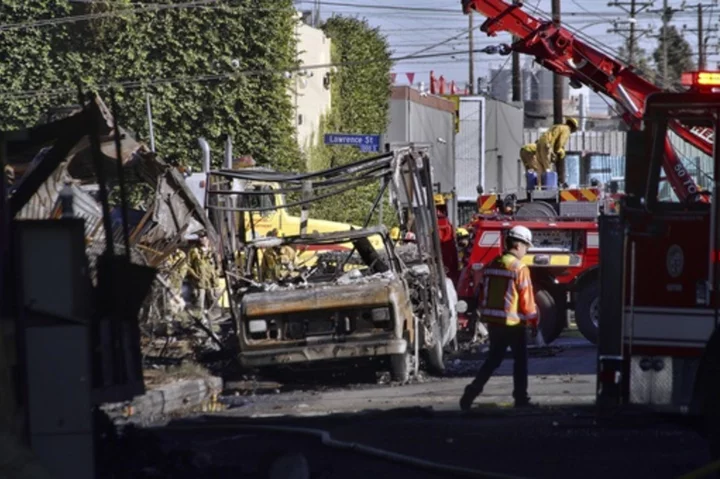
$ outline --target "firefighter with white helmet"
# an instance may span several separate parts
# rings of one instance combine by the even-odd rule
[[[558,179],[558,184],[566,186],[565,163],[565,149],[572,133],[575,133],[579,128],[579,124],[577,120],[573,118],[567,118],[564,124],[555,124],[539,137],[536,143],[537,157],[537,162],[544,171],[550,170],[552,164],[555,163]]]
[[[527,391],[528,383],[526,326],[531,326],[534,337],[537,330],[537,312],[529,268],[521,261],[532,244],[532,232],[524,226],[515,226],[506,234],[504,253],[496,258],[484,269],[479,311],[481,321],[487,323],[490,343],[488,356],[472,383],[467,386],[460,401],[460,408],[465,411],[469,410],[474,400],[482,391],[493,372],[501,365],[508,347],[512,350],[514,359],[513,376],[514,387],[513,396],[517,408],[531,405]]]

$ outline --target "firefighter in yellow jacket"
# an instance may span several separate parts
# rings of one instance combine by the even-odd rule
[[[571,134],[577,131],[579,126],[578,121],[573,118],[568,118],[564,124],[558,124],[554,125],[539,137],[536,143],[537,155],[537,161],[542,172],[551,169],[552,163],[555,163],[558,177],[558,184],[566,186],[565,163],[565,148],[569,140]]]
[[[203,232],[199,234],[199,245],[195,246],[189,251],[188,258],[188,265],[187,274],[189,278],[195,294],[196,306],[203,311],[210,308],[213,304],[215,299],[214,294],[218,278],[215,254],[209,244],[209,240],[206,234]]]
[[[188,272],[188,263],[186,254],[180,249],[178,249],[165,260],[165,268],[167,272],[168,280],[175,293],[180,294],[182,288],[182,284]]]
[[[516,407],[523,407],[531,405],[527,390],[528,384],[526,326],[531,325],[534,338],[537,330],[537,312],[529,269],[521,260],[532,245],[532,233],[524,226],[515,226],[509,231],[505,240],[505,252],[490,263],[484,270],[480,311],[481,321],[487,323],[490,343],[488,356],[472,383],[467,386],[460,401],[460,406],[463,411],[469,410],[474,400],[482,391],[493,372],[501,365],[508,347],[512,350],[514,360],[513,371],[513,396]]]
[[[526,170],[533,170],[540,175],[542,171],[539,163],[537,159],[537,148],[536,143],[530,143],[523,146],[520,150],[520,158]]]
[[[290,246],[285,244],[277,247],[266,248],[262,253],[261,269],[264,281],[277,281],[283,279],[294,270],[297,257],[295,249]],[[278,237],[278,231],[276,228],[267,233],[267,237]]]

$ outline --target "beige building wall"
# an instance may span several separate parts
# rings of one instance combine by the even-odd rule
[[[296,28],[296,35],[298,39],[297,50],[298,59],[300,63],[300,71],[294,72],[292,85],[290,93],[295,109],[295,117],[294,121],[298,145],[304,150],[321,140],[318,136],[318,130],[320,122],[322,116],[328,113],[331,105],[330,78],[330,68],[310,68],[304,71],[303,66],[327,65],[331,64],[331,42],[320,29],[314,28],[304,23],[299,13]]]

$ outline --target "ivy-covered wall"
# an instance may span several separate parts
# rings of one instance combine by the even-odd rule
[[[337,65],[336,73],[332,76],[331,87],[332,100],[330,113],[322,120],[317,143],[308,153],[310,169],[317,170],[345,164],[370,156],[350,147],[334,146],[330,147],[322,144],[324,133],[385,134],[388,124],[391,89],[390,72],[392,65],[389,47],[386,39],[377,29],[370,27],[366,21],[347,17],[332,17],[322,27],[332,42],[332,62]],[[380,187],[376,184],[372,184],[322,202],[315,209],[313,215],[332,220],[362,225]],[[390,224],[393,220],[392,209],[385,207],[385,223]]]
[[[294,10],[292,0],[276,0],[271,3],[242,0],[220,2],[209,7],[178,7],[179,0],[149,3],[126,0],[71,5],[67,0],[4,0],[0,5],[0,17],[4,25],[84,14],[98,15],[95,19],[1,31],[0,37],[0,129],[15,129],[30,126],[40,121],[49,107],[77,103],[76,84],[99,90],[106,99],[109,85],[117,85],[122,122],[143,140],[149,140],[144,96],[151,93],[156,148],[163,157],[176,159],[182,164],[200,167],[200,153],[196,139],[202,135],[211,143],[215,165],[221,161],[225,134],[232,135],[235,154],[250,154],[260,163],[282,170],[303,170],[304,163],[293,137],[292,106],[284,73],[295,66]]]

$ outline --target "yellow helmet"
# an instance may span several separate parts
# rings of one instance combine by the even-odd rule
[[[469,234],[469,233],[465,228],[459,227],[458,229],[457,227],[456,234],[458,236],[468,236]]]
[[[569,126],[573,127],[575,130],[579,129],[579,123],[577,119],[573,118],[567,118],[566,120],[566,124]]]

